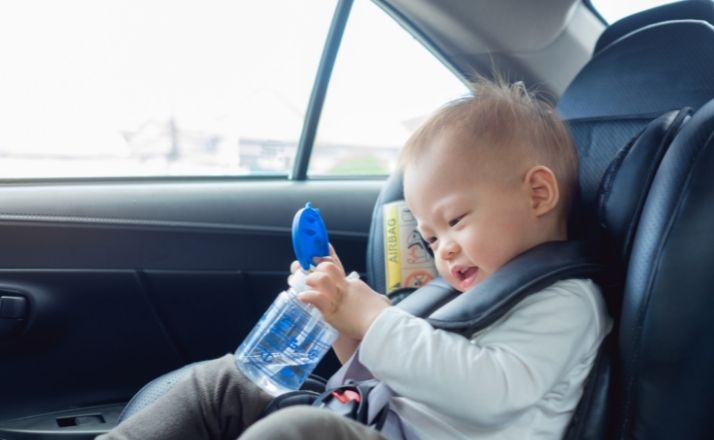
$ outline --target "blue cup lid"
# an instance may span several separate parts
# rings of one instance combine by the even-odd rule
[[[313,257],[329,256],[329,241],[327,231],[318,209],[312,208],[311,203],[307,202],[305,207],[299,210],[295,215],[292,226],[292,238],[295,255],[301,266],[305,270],[309,270],[311,266],[314,266]]]

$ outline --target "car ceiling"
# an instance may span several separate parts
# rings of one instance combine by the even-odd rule
[[[472,78],[475,72],[488,76],[494,69],[511,80],[524,80],[530,85],[559,96],[579,70],[590,58],[597,39],[606,26],[580,0],[542,0],[537,2],[529,0],[378,0],[379,4],[403,26],[408,29],[466,78]]]

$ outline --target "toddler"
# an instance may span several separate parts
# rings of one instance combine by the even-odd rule
[[[300,299],[319,308],[325,319],[341,333],[333,348],[342,363],[353,355],[377,378],[396,392],[389,404],[412,436],[427,439],[553,439],[562,437],[582,393],[584,384],[610,323],[598,287],[588,279],[562,280],[522,300],[501,319],[469,338],[432,328],[427,322],[390,305],[387,299],[359,280],[348,279],[334,249],[305,280],[310,289],[300,294]],[[406,202],[416,218],[421,235],[433,251],[438,272],[453,288],[464,292],[487,278],[512,258],[541,243],[567,239],[567,217],[577,180],[577,158],[565,127],[549,106],[530,97],[521,84],[512,87],[482,80],[474,86],[474,95],[450,103],[431,116],[409,139],[400,156]],[[234,365],[232,354],[195,368],[191,376],[145,410],[133,416],[103,438],[295,438],[385,439],[382,433],[324,409],[305,406],[289,407],[257,420],[270,397],[244,377]]]

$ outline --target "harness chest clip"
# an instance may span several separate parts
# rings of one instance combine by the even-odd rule
[[[365,409],[366,405],[362,405],[363,400],[361,390],[356,386],[347,385],[327,392],[316,402],[318,406],[327,408],[336,413],[356,420],[360,420],[361,416],[366,415]]]

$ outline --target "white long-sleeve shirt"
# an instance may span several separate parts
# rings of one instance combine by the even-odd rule
[[[598,287],[590,280],[571,279],[561,281],[523,300],[498,321],[469,338],[435,329],[423,320],[392,306],[381,313],[368,330],[361,344],[359,360],[376,377],[391,387],[397,395],[391,399],[390,406],[424,439],[556,439],[561,437],[582,394],[583,386],[602,342],[611,325]]]

